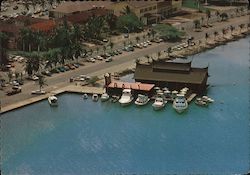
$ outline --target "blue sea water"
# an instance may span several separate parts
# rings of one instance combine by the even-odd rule
[[[78,94],[65,94],[59,96],[59,107],[51,108],[46,100],[14,111],[6,113],[1,116],[1,152],[2,174],[50,175],[65,174],[63,175],[100,174],[203,174],[243,174],[249,170],[250,155],[249,90],[249,79],[250,75],[249,62],[249,37],[188,58],[193,60],[193,66],[204,66],[209,65],[209,82],[211,86],[207,93],[216,101],[206,109],[191,103],[187,112],[182,115],[177,114],[169,103],[163,111],[153,111],[151,104],[143,107],[137,107],[133,105],[122,107],[118,104],[110,103],[93,102],[89,99],[85,101]]]

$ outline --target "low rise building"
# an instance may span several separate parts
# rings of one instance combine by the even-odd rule
[[[114,2],[108,1],[76,1],[74,2],[68,1],[62,3],[57,7],[56,8],[49,11],[49,17],[54,18],[62,18],[62,17],[71,15],[76,13],[83,12],[98,8],[109,8],[109,6]]]
[[[136,82],[149,83],[154,84],[157,86],[163,87],[167,87],[172,90],[179,90],[185,87],[187,87],[197,94],[203,94],[205,91],[207,87],[208,69],[208,67],[202,68],[195,68],[191,67],[191,61],[185,63],[179,62],[175,62],[153,61],[152,64],[143,64],[137,63],[135,72],[134,76]]]

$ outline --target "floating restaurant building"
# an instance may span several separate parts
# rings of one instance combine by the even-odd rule
[[[163,87],[167,87],[171,90],[179,90],[185,87],[187,87],[194,92],[198,94],[202,94],[206,91],[207,85],[208,71],[208,67],[202,68],[195,68],[191,67],[191,61],[185,62],[181,62],[167,61],[169,62],[161,61],[154,61],[150,64],[146,64],[138,63],[136,64],[136,68],[134,76],[136,82],[147,83],[155,84],[157,86]]]

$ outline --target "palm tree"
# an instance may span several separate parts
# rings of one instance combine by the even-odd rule
[[[98,46],[96,49],[96,50],[97,55],[100,49]]]
[[[43,77],[45,76],[39,75],[38,78],[39,78],[38,81],[40,92],[44,86],[45,85],[47,85],[46,82],[45,78]]]
[[[227,32],[227,29],[223,28],[222,30],[223,38],[224,36]]]
[[[155,38],[156,31],[155,30],[151,30],[151,34],[153,38],[154,40]]]
[[[140,37],[138,36],[136,36],[136,42],[138,43],[140,41]]]
[[[215,14],[217,18],[217,20],[218,20],[220,16],[220,12],[217,10],[215,13]]]
[[[122,13],[125,15],[132,13],[131,12],[131,10],[129,6],[127,6],[123,9]]]
[[[161,51],[157,52],[158,61],[161,55],[161,52],[159,52]]]
[[[149,64],[150,62],[150,56],[148,55],[143,56],[146,57],[148,61]]]
[[[197,19],[193,21],[195,29],[199,29],[200,27],[200,20]]]
[[[143,37],[143,41],[145,41],[146,36],[144,34]]]
[[[126,41],[123,41],[124,48],[126,45]]]
[[[33,73],[33,63],[32,58],[28,57],[27,58],[25,66],[25,70],[30,77]]]
[[[230,26],[231,36],[235,28],[234,26],[230,25]]]
[[[209,34],[207,33],[205,33],[205,39],[206,41],[209,37]]]
[[[103,49],[105,55],[106,50],[106,46],[104,45],[103,44]]]
[[[34,34],[31,29],[27,28],[22,28],[20,32],[20,36],[22,41],[23,51],[27,50],[25,48],[26,44],[27,46],[28,44],[29,52],[31,52],[31,46],[35,40],[34,38]]]
[[[16,72],[15,73],[15,80],[19,80],[18,79],[20,75],[20,73]]]
[[[241,24],[239,25],[240,31],[241,32],[245,25],[246,24]]]
[[[204,17],[201,17],[201,25],[203,25],[204,19]]]
[[[112,52],[113,46],[114,48],[114,43],[110,41],[109,45]]]
[[[218,35],[218,32],[216,31],[214,31],[214,41]]]
[[[208,26],[208,22],[211,16],[211,11],[208,9],[206,9],[206,14],[207,20],[207,24]]]
[[[168,56],[169,56],[172,51],[172,48],[170,47],[169,46],[167,50]]]
[[[8,44],[9,39],[8,35],[4,34],[6,33],[0,32],[0,59],[1,57],[0,61],[0,65],[6,65],[8,62],[8,58],[7,54]]]
[[[12,79],[12,72],[10,71],[9,70],[7,74],[9,82],[10,83]]]

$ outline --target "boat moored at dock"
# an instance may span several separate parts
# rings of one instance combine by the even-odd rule
[[[186,99],[184,95],[182,94],[177,94],[176,98],[175,98],[173,103],[173,107],[178,113],[182,113],[188,108],[188,104]]]
[[[163,101],[165,100],[161,97],[156,97],[156,98],[153,104],[152,105],[153,109],[155,110],[159,110],[163,108],[165,106],[166,102],[167,101]]]
[[[141,106],[146,105],[149,101],[150,100],[148,96],[146,95],[138,94],[138,97],[135,102],[136,105]]]
[[[132,102],[133,98],[132,94],[131,89],[124,89],[121,97],[119,101],[119,103],[123,106],[124,106],[128,105]]]
[[[92,100],[95,102],[97,102],[99,98],[100,97],[96,94],[93,94],[92,96]]]
[[[108,100],[109,99],[109,95],[107,93],[103,93],[101,96],[101,101],[103,102]]]
[[[50,105],[51,106],[58,106],[58,100],[56,96],[52,95],[48,97],[48,101]]]

